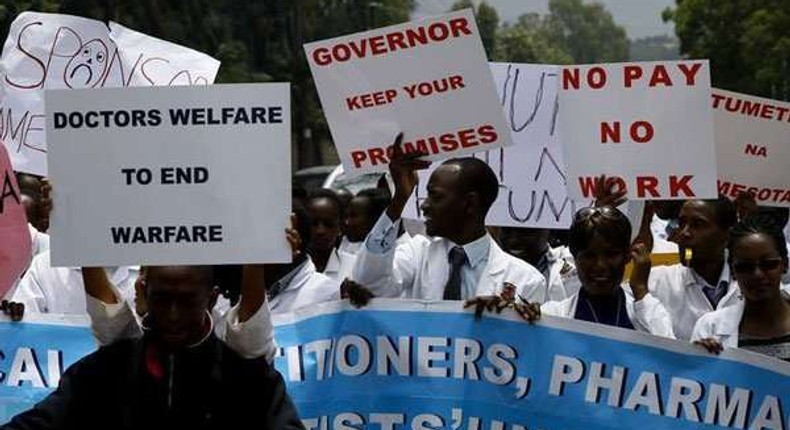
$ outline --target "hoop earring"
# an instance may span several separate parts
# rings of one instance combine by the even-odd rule
[[[151,331],[151,327],[145,324],[148,316],[148,312],[140,317],[140,326],[143,332],[149,332]]]
[[[214,321],[210,310],[206,309],[206,315],[209,321],[209,330],[207,330],[206,334],[197,342],[191,345],[187,346],[187,348],[193,348],[201,344],[206,341],[211,334],[213,333],[214,329]]]

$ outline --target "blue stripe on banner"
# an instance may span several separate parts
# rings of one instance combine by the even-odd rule
[[[549,317],[537,324],[528,324],[511,316],[485,317],[477,322],[469,312],[458,312],[458,303],[425,304],[420,302],[377,300],[375,305],[358,311],[339,301],[275,318],[278,355],[275,362],[289,386],[289,390],[308,429],[380,428],[384,429],[558,430],[577,429],[683,429],[710,428],[787,429],[790,364],[738,350],[727,350],[718,359],[689,344],[572,320]],[[0,349],[5,355],[0,362],[3,377],[0,392],[0,422],[4,422],[47,392],[58,367],[51,364],[49,350],[62,352],[63,362],[68,364],[94,347],[88,328],[32,324],[0,323]],[[23,386],[10,386],[12,364],[27,348],[33,352],[42,387],[32,388],[39,381],[29,365]]]

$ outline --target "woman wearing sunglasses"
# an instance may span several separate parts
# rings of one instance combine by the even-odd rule
[[[617,209],[608,206],[583,208],[576,213],[569,231],[569,249],[575,260],[581,286],[580,290],[570,298],[560,301],[550,301],[540,306],[536,303],[516,304],[515,309],[524,318],[531,321],[539,318],[541,314],[564,317],[649,333],[663,337],[674,338],[671,320],[667,311],[659,301],[648,292],[647,285],[650,268],[649,248],[641,243],[631,244],[631,226],[627,217]],[[633,260],[634,267],[629,284],[622,284],[626,265]]]
[[[767,218],[756,217],[737,224],[731,231],[728,245],[731,268],[740,287],[743,300],[736,305],[706,314],[700,318],[694,329],[692,341],[717,354],[725,347],[746,349],[790,362],[790,296],[781,291],[781,280],[788,268],[788,254],[782,230]]]

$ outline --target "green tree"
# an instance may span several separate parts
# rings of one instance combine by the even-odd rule
[[[449,11],[456,11],[466,9],[472,9],[475,15],[475,21],[488,59],[493,58],[499,24],[499,18],[495,8],[482,1],[477,8],[471,0],[458,0],[454,2]]]
[[[629,53],[629,43],[624,28],[616,24],[611,15],[601,3],[584,4],[581,0],[549,0],[549,7],[550,13],[544,23],[547,32],[550,37],[558,42],[576,63],[589,63],[627,61]]]
[[[530,13],[521,16],[514,25],[505,25],[501,27],[497,35],[496,51],[494,57],[495,61],[522,63],[565,64],[573,63],[572,57],[548,35],[543,26],[543,20],[538,14]]]
[[[790,13],[790,2],[783,0],[750,1],[744,0],[676,0],[676,8],[664,11],[664,19],[674,21],[676,33],[681,42],[680,49],[685,56],[692,58],[706,58],[710,60],[712,81],[715,87],[778,99],[790,100]]]
[[[679,46],[679,42],[675,37],[666,35],[661,35],[657,36],[650,36],[634,40],[630,42],[629,59],[632,61],[647,61],[670,60],[676,60],[680,58]]]

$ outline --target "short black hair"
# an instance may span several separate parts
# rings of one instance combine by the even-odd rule
[[[588,248],[593,237],[597,234],[609,242],[613,243],[615,247],[626,249],[630,247],[632,228],[630,222],[626,216],[616,208],[606,206],[604,207],[588,207],[580,209],[575,215],[568,234],[568,245],[571,253],[574,257]]]
[[[378,188],[369,188],[359,191],[355,197],[367,198],[370,202],[370,210],[368,216],[372,219],[377,220],[389,205],[391,199],[388,192]]]
[[[445,161],[443,165],[451,164],[457,165],[461,168],[460,181],[463,193],[475,192],[482,196],[483,199],[484,211],[487,212],[496,200],[499,192],[499,181],[496,175],[489,165],[483,161],[474,157],[462,157],[460,158],[455,158]]]
[[[337,206],[339,214],[341,214],[341,218],[344,211],[345,206],[341,199],[338,195],[336,191],[326,188],[320,188],[312,191],[309,195],[307,202],[308,203],[316,199],[325,198],[330,200]]]
[[[776,250],[783,260],[787,261],[788,257],[788,253],[786,239],[781,227],[777,225],[776,221],[772,217],[761,215],[756,215],[738,223],[730,229],[729,234],[727,247],[729,252],[729,259],[732,260],[734,250],[740,240],[753,234],[761,234],[771,238],[774,243]]]
[[[711,206],[714,211],[715,222],[720,229],[727,231],[731,228],[738,222],[737,209],[735,204],[728,198],[720,195],[717,199],[705,199],[697,200]]]

